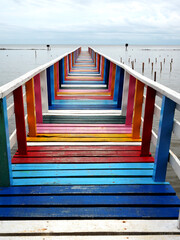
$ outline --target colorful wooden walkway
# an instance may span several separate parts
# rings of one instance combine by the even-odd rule
[[[83,52],[79,49],[56,62],[45,70],[37,74],[26,83],[27,121],[24,117],[23,96],[22,86],[14,91],[14,110],[16,118],[16,134],[18,145],[18,150],[8,164],[9,170],[7,179],[7,171],[1,170],[0,205],[0,220],[16,220],[99,219],[164,219],[169,220],[178,218],[179,213],[180,201],[171,185],[165,181],[165,176],[167,160],[164,153],[157,151],[155,161],[150,152],[150,145],[155,95],[155,90],[147,86],[146,97],[143,96],[145,84],[136,79],[133,75],[125,74],[124,69],[100,55],[89,48],[89,52]],[[166,107],[166,98],[162,106],[166,111],[166,119],[171,115],[172,109],[176,107],[172,104]],[[141,137],[140,131],[143,103],[144,99],[146,103],[144,109],[144,120]],[[168,148],[167,141],[161,143],[161,136],[157,147],[160,149],[162,144]],[[163,120],[161,116],[160,135],[164,131]],[[164,154],[164,159],[159,162],[158,154]],[[172,119],[170,119],[166,130],[170,131]],[[28,133],[27,138],[25,123],[28,123]],[[11,136],[9,145],[13,145],[13,136]],[[7,162],[4,160],[3,166],[7,166]]]

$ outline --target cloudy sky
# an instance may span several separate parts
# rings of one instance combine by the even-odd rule
[[[180,1],[178,0],[119,0],[0,0],[1,5],[0,10],[0,44],[28,43],[53,44],[57,43],[62,44],[123,44],[127,42],[131,44],[180,44]]]

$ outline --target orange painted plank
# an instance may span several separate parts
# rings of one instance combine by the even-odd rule
[[[31,137],[35,137],[37,132],[36,129],[36,117],[35,106],[35,102],[34,85],[34,79],[32,79],[25,83],[26,89],[26,94],[27,108],[28,120],[29,132],[29,136]]]
[[[142,109],[143,100],[144,84],[138,80],[136,80],[135,96],[134,107],[133,121],[132,136],[134,138],[139,138],[140,136],[141,117]]]

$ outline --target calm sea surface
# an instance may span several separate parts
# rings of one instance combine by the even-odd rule
[[[154,71],[156,71],[157,75],[157,81],[167,86],[176,91],[180,92],[180,46],[129,46],[126,52],[124,46],[102,46],[98,45],[93,47],[108,56],[118,61],[122,58],[122,60],[125,64],[130,65],[133,60],[135,65],[135,70],[141,73],[142,71],[142,61],[145,65],[144,75],[152,79],[153,79]],[[77,46],[73,45],[51,45],[51,51],[47,51],[46,45],[0,45],[0,49],[4,48],[8,50],[0,50],[0,86],[20,76],[28,71],[57,57],[69,51],[73,50]],[[170,65],[171,59],[173,60],[172,66],[172,70],[170,73]],[[160,62],[162,62],[162,71],[160,71]],[[86,47],[81,48],[86,51],[87,47]],[[152,61],[153,63],[153,72],[152,69]],[[150,57],[150,63],[148,62]],[[157,57],[157,63],[155,60]]]
[[[176,91],[180,92],[180,46],[129,46],[126,52],[124,46],[108,46],[98,45],[93,47],[102,53],[118,61],[123,60],[121,61],[130,66],[132,61],[134,61],[134,67],[136,71],[142,73],[142,63],[144,62],[145,69],[144,70],[144,75],[152,79],[154,75],[154,71],[156,71],[157,77],[156,81]],[[74,49],[79,46],[71,45],[51,45],[51,50],[47,51],[46,45],[0,45],[0,49],[6,49],[4,50],[0,50],[0,86],[1,86],[15,79],[38,66],[39,66],[65,53]],[[175,175],[169,166],[167,176],[167,182],[169,180],[178,193],[179,198],[180,196],[180,185],[178,179],[174,177]],[[171,148],[180,158],[179,140],[173,136],[172,145],[171,143]],[[156,132],[157,132],[159,119],[155,119],[153,124]],[[14,129],[14,119],[9,125],[11,133],[11,128]],[[180,114],[176,112],[176,118],[180,121]],[[81,50],[87,50],[87,46],[83,46]],[[172,71],[170,71],[170,63],[172,60]],[[152,148],[151,151],[154,156],[155,149]],[[160,106],[161,102],[157,98],[157,102]],[[162,72],[160,69],[160,65],[162,61]],[[153,64],[153,71],[152,68],[152,62]]]

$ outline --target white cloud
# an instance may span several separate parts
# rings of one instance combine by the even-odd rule
[[[102,43],[120,43],[120,41],[131,41],[131,43],[138,43],[138,38],[140,43],[150,41],[150,35],[156,43],[165,40],[167,44],[169,34],[170,43],[173,43],[172,39],[180,40],[180,5],[179,1],[173,0],[170,1],[166,0],[152,0],[150,4],[147,0],[126,0],[125,2],[121,0],[48,0],[1,0],[0,19],[1,42],[5,41],[9,30],[9,38],[18,40],[18,34],[21,34],[21,43],[23,33],[27,35],[31,38],[32,42],[37,40],[40,41],[39,34],[40,32],[42,36],[42,42],[51,39],[55,42],[68,37],[72,40],[78,41],[78,36],[73,35],[75,33],[79,34],[79,41],[83,40],[88,43],[89,40],[98,41],[102,41]],[[49,36],[51,33],[53,37]],[[57,36],[63,36],[60,38]]]

